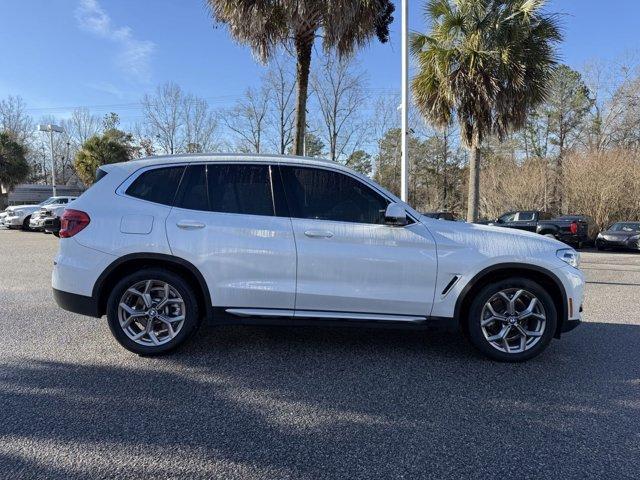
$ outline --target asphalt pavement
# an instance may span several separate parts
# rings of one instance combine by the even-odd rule
[[[50,274],[58,240],[47,234],[0,230],[0,478],[73,478],[368,479],[493,479],[636,479],[640,477],[640,254],[584,252],[582,266],[588,278],[583,325],[554,342],[541,356],[525,364],[501,364],[480,358],[459,334],[340,328],[204,327],[189,345],[163,358],[141,358],[122,349],[111,336],[105,321],[67,313],[55,306],[50,289]]]

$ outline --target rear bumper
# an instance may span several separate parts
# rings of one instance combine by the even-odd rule
[[[60,290],[53,288],[53,294],[54,298],[59,307],[71,312],[98,318],[102,316],[98,312],[98,301],[92,297],[89,297]]]

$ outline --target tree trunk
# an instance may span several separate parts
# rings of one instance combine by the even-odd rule
[[[470,148],[469,169],[468,203],[467,208],[467,222],[474,222],[478,220],[480,179],[480,152],[478,139],[474,138],[473,142]]]
[[[314,39],[313,32],[311,35],[305,34],[306,35],[296,37],[295,45],[297,56],[296,74],[297,80],[297,90],[296,109],[295,128],[294,151],[295,155],[304,155],[304,142],[306,127],[306,106],[308,95],[308,88],[313,40]]]

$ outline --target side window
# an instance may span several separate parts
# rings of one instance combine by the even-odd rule
[[[209,204],[207,190],[207,181],[206,177],[207,165],[192,165],[188,166],[180,186],[180,190],[176,200],[176,206],[186,209],[209,211]]]
[[[384,211],[388,204],[387,200],[362,182],[342,173],[328,170],[304,167],[285,167],[281,167],[287,199],[292,217],[347,222],[375,224],[384,224]]]
[[[180,166],[178,167],[168,167],[149,170],[143,173],[127,188],[126,193],[128,195],[148,201],[166,205],[173,205],[174,198],[185,167]]]
[[[215,212],[270,216],[274,216],[274,206],[268,165],[226,164],[211,164],[207,166],[208,188],[210,203],[210,210]]]
[[[522,211],[524,212],[518,212],[516,221],[524,222],[533,221],[535,217],[535,212],[526,212]]]
[[[64,204],[68,203],[68,199],[64,198],[62,199],[60,199],[59,202],[60,204]]]
[[[270,216],[274,216],[274,205],[272,193],[269,165],[228,164],[206,164],[189,166],[178,195],[177,206],[187,209],[227,213]]]

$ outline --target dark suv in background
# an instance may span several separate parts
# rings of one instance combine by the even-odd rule
[[[597,224],[591,217],[584,215],[566,215],[554,217],[548,212],[532,210],[525,210],[521,211],[512,211],[501,215],[496,221],[489,224],[505,227],[525,230],[538,233],[547,236],[555,238],[563,242],[579,248],[588,245],[593,245],[598,234],[599,230]]]

